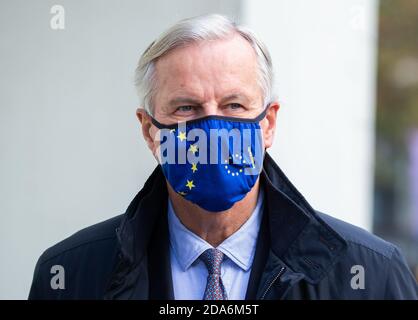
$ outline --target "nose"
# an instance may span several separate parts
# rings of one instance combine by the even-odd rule
[[[219,107],[219,104],[215,101],[212,101],[202,104],[202,116],[218,115],[222,115],[222,113]]]

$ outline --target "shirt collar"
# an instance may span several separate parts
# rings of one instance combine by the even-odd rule
[[[254,258],[258,233],[261,223],[264,195],[261,187],[256,206],[248,220],[234,233],[220,244],[217,248],[221,251],[231,260],[242,269],[246,271],[250,269]],[[170,238],[170,245],[183,271],[187,270],[205,250],[213,247],[207,242],[185,227],[181,222],[175,213],[169,198],[168,201],[168,222]]]

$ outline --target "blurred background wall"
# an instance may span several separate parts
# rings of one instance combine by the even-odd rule
[[[26,298],[37,258],[45,249],[82,228],[123,212],[156,165],[142,140],[135,114],[138,102],[133,85],[133,74],[138,57],[153,39],[179,19],[207,13],[222,13],[254,29],[270,47],[276,71],[278,97],[281,104],[276,141],[270,153],[315,208],[372,231],[376,76],[378,2],[373,0],[336,1],[332,0],[304,0],[257,1],[251,0],[209,1],[180,0],[174,1],[93,1],[48,0],[36,1],[0,0],[0,214],[0,299]],[[51,29],[51,7],[57,3],[65,9],[65,29]]]
[[[313,1],[297,0],[293,1],[246,1],[243,7],[243,20],[265,40],[271,51],[275,64],[278,98],[282,105],[278,120],[278,129],[276,141],[271,153],[303,194],[317,210],[323,211],[369,230],[372,222],[371,214],[373,183],[373,160],[377,27],[377,2],[366,0],[340,1],[318,0]]]
[[[398,245],[404,250],[408,261],[418,280],[418,2],[413,0],[403,0],[397,1],[381,0],[379,15],[378,72],[376,114],[376,129],[374,191],[373,232]]]

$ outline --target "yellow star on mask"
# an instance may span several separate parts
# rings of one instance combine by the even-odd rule
[[[184,139],[185,141],[186,139],[186,133],[181,131],[180,131],[178,136],[177,136],[180,140],[182,143]]]
[[[193,184],[193,180],[189,181],[188,179],[187,181],[186,188],[187,186],[190,190],[196,186]]]
[[[193,172],[193,173],[198,170],[197,168],[197,164],[194,164],[193,162],[191,169]]]
[[[192,152],[194,154],[198,151],[198,147],[194,144],[192,144],[191,146],[190,144],[189,151]]]

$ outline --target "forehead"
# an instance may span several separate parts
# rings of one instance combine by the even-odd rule
[[[255,51],[248,42],[239,35],[234,35],[226,39],[216,40],[210,40],[192,44],[180,48],[176,48],[157,60],[156,64],[157,92],[157,97],[163,100],[168,99],[178,94],[190,94],[199,97],[203,99],[209,97],[222,98],[221,95],[227,95],[238,90],[247,95],[255,95],[260,94],[257,83],[257,63]]]

